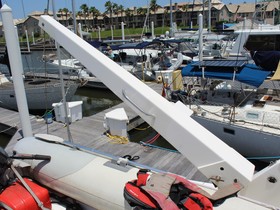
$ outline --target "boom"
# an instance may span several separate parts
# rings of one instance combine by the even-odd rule
[[[44,15],[40,17],[39,26],[44,30],[62,46],[77,59],[92,73],[96,76],[121,99],[126,103],[140,116],[187,158],[207,177],[219,187],[221,187],[238,182],[245,186],[252,180],[254,171],[254,165],[249,162],[238,153],[223,142],[195,121],[189,116],[193,113],[187,107],[180,102],[174,103],[169,102],[157,93],[98,50],[59,23],[49,16]]]

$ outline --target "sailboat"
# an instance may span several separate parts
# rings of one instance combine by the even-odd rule
[[[214,204],[214,209],[275,209],[280,207],[278,192],[279,186],[279,161],[254,175],[254,166],[234,150],[189,117],[192,113],[186,106],[179,102],[174,104],[169,102],[110,59],[64,27],[49,16],[41,16],[39,25],[62,46],[82,63],[85,67],[96,66],[92,73],[98,77],[109,88],[147,122],[163,136],[196,166],[203,174],[209,178],[209,183],[189,182],[181,177],[176,176],[176,181],[181,180],[185,183],[190,183],[196,190],[201,189],[211,195],[211,199],[215,198],[222,198],[221,202]],[[131,206],[131,202],[124,198],[123,193],[127,183],[136,179],[140,168],[145,170],[145,166],[138,166],[127,159],[121,158],[116,159],[100,153],[81,148],[72,143],[47,134],[34,136],[28,127],[24,133],[24,138],[18,141],[14,148],[14,156],[7,158],[6,154],[1,152],[6,168],[15,171],[15,166],[43,187],[49,189],[52,195],[56,195],[56,204],[63,204],[64,200],[68,205],[85,209],[144,209],[140,206]],[[44,209],[49,208],[48,198],[45,203],[35,198],[38,204],[38,209]],[[23,158],[21,154],[30,154],[29,160],[18,160],[12,164],[10,158]],[[1,10],[3,17],[12,11],[5,4]],[[152,177],[161,173],[152,169],[149,173]],[[40,154],[39,158],[44,160],[33,160],[35,154]],[[171,209],[166,206],[161,209]],[[5,18],[2,19],[5,25]],[[14,30],[12,26],[11,32]],[[6,192],[6,188],[2,193]]]
[[[41,78],[32,77],[24,79],[26,95],[28,103],[29,110],[37,110],[52,109],[52,103],[56,103],[61,101],[62,97],[60,93],[61,85],[59,80],[50,78],[43,79]],[[18,110],[18,107],[16,101],[16,95],[14,89],[13,81],[8,78],[3,74],[0,73],[0,106],[7,109]],[[67,92],[66,96],[69,101],[75,93],[79,85],[79,83],[75,81],[68,80],[64,86]]]
[[[260,160],[268,162],[279,159],[280,155],[279,149],[280,143],[279,139],[280,135],[279,128],[279,78],[273,78],[279,73],[279,48],[276,40],[280,33],[279,27],[270,27],[261,25],[256,29],[238,31],[238,36],[230,55],[237,56],[230,59],[212,59],[193,62],[182,70],[182,74],[185,78],[186,83],[188,87],[194,86],[190,81],[195,80],[192,78],[200,78],[201,83],[195,88],[191,89],[187,94],[184,91],[174,94],[176,101],[179,97],[186,102],[186,105],[194,110],[192,117],[194,119],[248,159]],[[252,58],[239,57],[243,54],[248,53],[248,49],[252,53]]]
[[[52,104],[55,103],[60,102],[63,96],[60,94],[61,84],[59,80],[52,78],[41,78],[31,75],[25,75],[22,72],[22,78],[25,84],[25,89],[29,110],[39,110],[52,109]],[[0,72],[0,106],[7,109],[18,110],[15,93],[12,74],[11,72],[8,55],[7,49],[4,54],[0,59],[0,63],[6,65],[8,69],[10,74],[9,76]],[[69,80],[65,82],[64,86],[67,92],[66,96],[69,101],[72,98],[76,91],[79,85],[79,81],[71,81]]]

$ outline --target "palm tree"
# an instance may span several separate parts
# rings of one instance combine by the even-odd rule
[[[66,17],[65,18],[66,22],[66,26],[70,25],[68,23],[68,18],[69,10],[67,8],[63,8],[62,10]]]
[[[129,23],[130,25],[130,20],[129,20],[131,16],[133,16],[130,9],[128,8],[123,12],[125,12],[127,25],[129,27],[130,27]],[[134,20],[132,21],[133,23],[133,29],[134,27]]]
[[[104,6],[105,6],[106,10],[106,11],[104,12],[109,13],[110,17],[110,19],[111,27],[113,25],[112,22],[113,7],[113,3],[111,1],[107,1]]]
[[[118,25],[118,11],[119,13],[118,9],[118,5],[119,4],[113,3],[113,13],[116,14],[117,18],[115,21],[116,21],[115,25]]]
[[[123,14],[125,10],[124,11],[124,6],[123,5],[119,5],[118,8],[119,13],[120,12],[122,18],[123,16]]]
[[[61,18],[63,15],[63,9],[61,7],[58,11],[58,12],[60,15]],[[62,19],[63,19],[63,18],[62,17]]]
[[[156,11],[161,7],[157,4],[156,0],[151,0],[150,5],[150,10],[154,12],[155,15]]]
[[[188,4],[184,4],[182,7],[182,11],[184,12],[185,19],[185,23],[184,23],[186,27],[188,25],[187,20],[188,16],[187,18],[188,6]]]
[[[83,4],[80,6],[80,10],[81,9],[84,16],[84,22],[86,26],[86,18],[88,15],[89,8],[88,8],[87,4]]]
[[[95,24],[95,18],[96,20],[99,15],[100,15],[100,11],[95,7],[90,7],[89,9],[89,13],[92,14],[93,20],[93,25],[96,25],[97,27],[98,22],[97,24],[97,19]]]
[[[145,15],[147,13],[147,9],[140,7],[138,8],[137,9],[137,14],[140,15]]]
[[[151,0],[150,3],[150,10],[154,12],[153,21],[156,22],[156,15],[155,15],[157,10],[159,10],[157,9],[161,7],[158,5],[156,0]]]

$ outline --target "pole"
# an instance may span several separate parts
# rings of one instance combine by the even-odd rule
[[[72,0],[72,8],[73,22],[73,27],[74,33],[77,33],[77,28],[76,23],[77,25],[76,21],[76,17],[75,6],[75,0]]]
[[[28,52],[30,52],[29,39],[27,30],[25,30],[26,38],[26,40]]]
[[[172,11],[173,9],[172,4],[172,0],[170,0],[170,37],[174,36],[173,35],[173,16]]]
[[[5,29],[5,37],[7,45],[9,59],[11,68],[12,74],[13,76],[14,86],[19,113],[24,137],[29,137],[33,136],[32,132],[31,123],[29,117],[29,113],[26,96],[23,80],[23,74],[22,76],[23,68],[21,55],[17,37],[14,26],[12,12],[11,8],[4,4],[0,11],[1,11],[2,17],[3,25]]]
[[[99,41],[101,41],[101,29],[98,25],[98,33]]]
[[[210,34],[211,30],[211,0],[208,0],[208,31]]]
[[[125,41],[125,37],[124,28],[124,22],[121,22],[121,26],[122,36],[122,40]],[[123,43],[125,43],[124,41]]]
[[[152,35],[152,39],[156,38],[155,37],[154,28],[154,22],[152,20],[151,25]]]
[[[56,13],[54,0],[52,0],[52,5],[53,13],[53,17],[56,21],[57,20],[57,16]]]
[[[200,13],[198,17],[199,29],[199,61],[202,61],[203,59],[203,35],[202,37],[203,33],[202,34],[203,30],[203,15],[201,14]]]
[[[34,32],[32,32],[32,39],[34,45],[35,43]]]
[[[114,32],[113,34],[113,29],[112,25],[110,26],[111,30],[111,40],[115,39],[114,38],[114,34],[113,36]]]
[[[202,34],[203,30],[203,15],[201,14],[200,13],[198,18],[199,24],[199,61],[202,62],[203,60],[203,32]],[[205,79],[204,74],[204,67],[202,67],[202,79]]]
[[[78,25],[78,26],[80,37],[83,39],[82,31],[81,24],[80,22]]]

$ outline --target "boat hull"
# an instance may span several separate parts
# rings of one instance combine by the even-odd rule
[[[58,79],[57,82],[53,82],[44,84],[36,85],[25,84],[25,88],[28,106],[30,110],[37,110],[52,109],[52,104],[60,102],[62,100],[61,87]],[[18,110],[15,93],[13,85],[0,85],[0,107],[6,108],[14,110]],[[69,82],[69,80],[65,86],[66,95],[66,100],[69,101],[75,93],[78,87],[78,83],[74,82]]]
[[[197,115],[192,115],[192,118],[230,146],[236,150],[241,154],[249,159],[253,159],[260,160],[267,162],[274,160],[279,159],[280,155],[280,151],[279,150],[280,146],[280,142],[279,135],[274,135],[267,132],[259,131],[241,126],[237,124],[224,121],[218,121]]]

